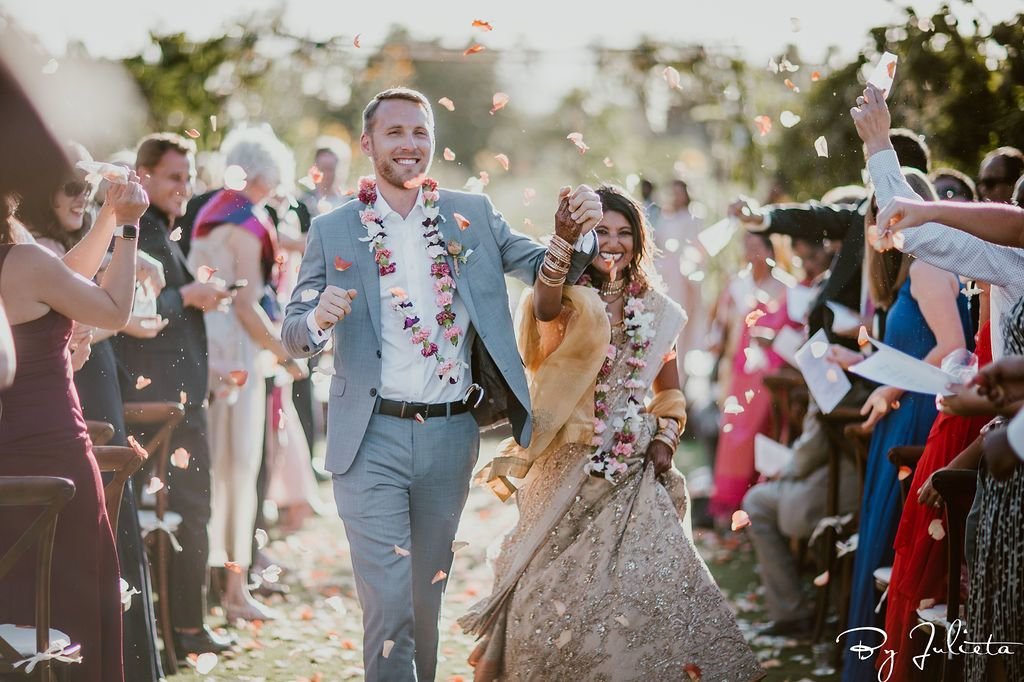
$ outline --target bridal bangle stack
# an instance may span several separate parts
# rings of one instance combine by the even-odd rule
[[[570,267],[572,255],[572,246],[564,239],[557,235],[553,235],[545,255],[543,265],[538,272],[538,277],[543,284],[553,287],[559,287],[563,285]],[[551,276],[544,271],[545,266],[555,276]]]
[[[659,441],[666,445],[674,452],[678,446],[681,434],[681,427],[679,421],[673,418],[658,418],[658,430],[653,439]]]

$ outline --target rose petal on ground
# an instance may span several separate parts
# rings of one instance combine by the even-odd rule
[[[188,468],[190,457],[189,452],[184,448],[178,447],[180,448],[175,449],[171,456],[171,462],[173,466],[182,469]]]
[[[196,659],[195,666],[197,673],[204,675],[212,671],[218,662],[218,656],[214,653],[208,652],[199,655]]]
[[[555,642],[556,647],[560,649],[567,645],[571,641],[572,637],[572,632],[569,630],[563,630],[563,631]]]
[[[347,613],[347,609],[344,604],[342,597],[335,595],[325,600],[325,603],[338,613],[343,614]]]
[[[397,545],[394,545],[394,551],[398,556],[406,557],[410,556],[410,551],[403,548]]]
[[[275,583],[279,580],[282,570],[279,566],[272,564],[260,572],[261,578],[266,582],[271,583]]]
[[[443,97],[438,100],[438,104],[444,107],[450,111],[454,111],[455,107],[454,103],[449,97]]]
[[[937,519],[932,520],[928,527],[928,533],[935,541],[941,541],[946,535],[942,519]]]
[[[690,663],[683,666],[683,670],[689,677],[692,682],[697,682],[701,680],[702,672],[701,668],[695,664]]]
[[[623,615],[619,615],[613,619],[620,624],[625,627],[629,627],[630,623],[628,619]]]
[[[938,602],[933,598],[928,598],[920,600],[919,607],[921,610],[928,609],[932,607]]]
[[[827,142],[824,136],[819,136],[814,142],[814,147],[816,152],[819,157],[828,158],[828,147]]]
[[[470,221],[458,212],[454,212],[453,216],[460,230],[465,230],[471,225]]]
[[[560,616],[564,615],[566,611],[566,605],[559,600],[554,600],[552,602],[557,614]]]
[[[382,654],[383,658],[389,658],[389,657],[394,645],[394,640],[385,640],[383,644]]]
[[[732,522],[731,527],[734,532],[751,525],[751,522],[749,516],[744,510],[738,510],[732,514]]]
[[[490,111],[492,115],[506,106],[510,100],[510,96],[503,92],[496,92],[492,97],[492,107]]]
[[[508,156],[502,153],[500,153],[495,155],[494,159],[495,158],[505,171],[509,171],[510,163]]]
[[[455,161],[456,155],[449,147],[445,147],[443,151],[443,156],[444,160],[449,161]]]
[[[442,570],[438,570],[432,579],[431,584],[435,584],[444,580],[448,577],[446,573]]]

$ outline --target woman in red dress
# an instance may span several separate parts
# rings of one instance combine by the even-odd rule
[[[128,183],[115,185],[107,197],[111,207],[99,215],[93,230],[61,259],[37,244],[15,243],[8,196],[0,196],[0,296],[5,301],[14,339],[17,367],[13,384],[0,395],[0,476],[40,475],[70,478],[77,492],[58,517],[51,572],[51,625],[81,645],[82,662],[71,669],[73,681],[116,682],[123,680],[120,596],[118,566],[111,528],[105,511],[102,485],[73,382],[69,345],[73,321],[102,328],[121,328],[129,319],[134,295],[137,223],[149,202],[133,173]],[[22,561],[0,583],[0,622],[34,625],[35,578],[33,561]],[[8,509],[0,513],[0,554],[8,550],[39,511]],[[100,286],[92,282],[116,233],[115,248]]]

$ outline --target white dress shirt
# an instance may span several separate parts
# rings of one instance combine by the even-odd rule
[[[446,403],[463,399],[471,382],[469,337],[471,326],[468,311],[456,287],[451,310],[456,314],[455,324],[464,330],[456,348],[443,335],[444,329],[434,319],[440,310],[435,303],[434,280],[429,271],[433,262],[427,254],[422,222],[426,219],[421,189],[412,210],[405,219],[388,205],[383,196],[379,194],[375,206],[387,231],[386,245],[393,253],[392,261],[397,265],[395,273],[380,277],[380,294],[382,354],[381,387],[379,393],[382,398],[400,401],[428,403]],[[407,293],[424,325],[429,325],[431,330],[430,341],[437,345],[440,357],[464,363],[462,372],[451,374],[460,378],[455,384],[437,377],[439,365],[436,357],[424,357],[420,352],[421,345],[412,345],[409,331],[403,329],[404,314],[393,310],[390,290],[399,286]],[[330,338],[331,329],[321,330],[315,320],[315,308],[306,316],[312,342],[318,345]],[[578,239],[575,248],[582,251],[593,249],[594,232],[590,231]]]
[[[992,285],[990,295],[990,330],[992,343],[993,361],[1002,357],[1004,344],[1001,328],[1002,319],[1024,294],[1024,249],[996,245],[957,229],[937,223],[927,223],[920,226],[904,230],[905,240],[901,250],[935,266],[963,277],[987,282]],[[897,155],[892,149],[875,152],[868,160],[868,170],[875,189],[878,206],[884,208],[893,197],[920,199],[902,175]]]

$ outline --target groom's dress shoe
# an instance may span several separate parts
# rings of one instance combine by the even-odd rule
[[[195,633],[186,633],[175,631],[174,636],[176,652],[178,656],[184,658],[190,653],[200,654],[205,653],[221,653],[228,650],[235,643],[236,639],[229,635],[222,636],[212,631],[209,627],[204,625],[200,631]]]

